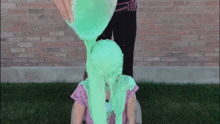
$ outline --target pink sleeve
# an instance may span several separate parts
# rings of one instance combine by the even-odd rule
[[[86,104],[85,99],[85,95],[83,91],[84,89],[85,91],[85,89],[81,83],[80,86],[79,84],[73,93],[70,97],[76,101],[78,103],[83,106],[87,106],[86,105],[85,102]]]
[[[139,88],[136,84],[134,88],[132,91],[130,90],[127,91],[127,95],[126,100],[129,100],[135,93]]]

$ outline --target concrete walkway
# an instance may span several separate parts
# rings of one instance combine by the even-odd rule
[[[156,83],[159,83],[164,81],[167,83],[195,83],[199,84],[206,83],[212,83],[219,84],[219,67],[182,67],[176,66],[178,67],[134,67],[134,78],[136,82],[145,81],[152,81]],[[20,82],[26,83],[31,82],[41,83],[50,82],[57,82],[55,81],[64,82],[68,82],[77,83],[83,80],[83,76],[85,68],[86,67],[12,67],[8,68],[1,68],[1,82],[19,83]]]

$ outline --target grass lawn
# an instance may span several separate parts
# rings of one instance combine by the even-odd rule
[[[182,85],[178,84],[166,84],[144,83],[137,83],[139,89],[136,94],[138,100],[141,106],[142,110],[142,118],[143,124],[219,124],[219,84],[186,84]],[[1,120],[2,124],[69,124],[70,122],[71,109],[74,102],[70,97],[77,85],[72,83],[61,83],[57,82],[57,83],[13,83],[1,83]]]

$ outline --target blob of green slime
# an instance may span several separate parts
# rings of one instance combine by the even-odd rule
[[[116,124],[122,124],[122,116],[125,106],[126,93],[127,89],[133,90],[135,83],[134,83],[129,87],[124,84],[124,78],[122,78],[123,56],[122,52],[120,48],[114,41],[108,40],[103,40],[96,42],[97,37],[103,32],[110,20],[112,16],[114,10],[110,4],[111,0],[78,0],[76,1],[71,1],[76,3],[76,5],[72,5],[72,10],[74,10],[74,14],[75,22],[69,22],[65,20],[68,25],[74,30],[81,40],[83,40],[87,48],[87,60],[86,67],[88,75],[89,86],[83,85],[86,87],[86,91],[88,95],[88,99],[89,109],[94,124],[107,124],[107,114],[109,115],[113,110],[116,117]],[[105,102],[106,92],[105,94],[106,84],[108,84],[110,88],[111,92],[111,97],[109,102],[112,106],[109,112],[106,114]]]

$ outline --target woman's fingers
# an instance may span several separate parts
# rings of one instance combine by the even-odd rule
[[[70,21],[72,14],[71,5],[71,1],[73,0],[53,0],[61,14],[61,15],[65,20],[69,20]]]

